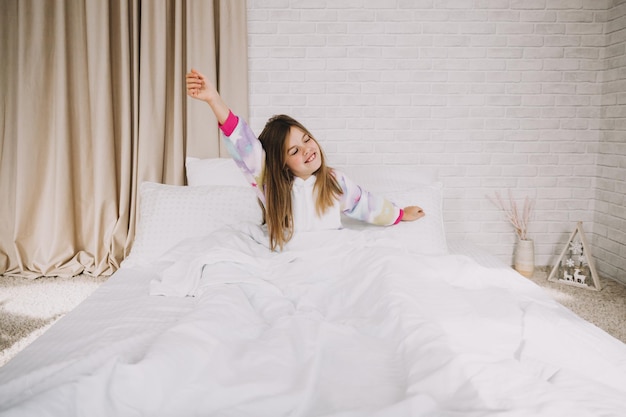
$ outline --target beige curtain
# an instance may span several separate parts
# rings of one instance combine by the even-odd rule
[[[0,89],[0,274],[35,276],[109,275],[114,272],[131,248],[137,204],[137,188],[144,180],[184,185],[184,156],[212,157],[219,155],[219,140],[216,125],[207,106],[187,100],[184,85],[185,72],[193,66],[213,79],[236,111],[247,118],[247,55],[245,1],[167,0],[0,0]]]

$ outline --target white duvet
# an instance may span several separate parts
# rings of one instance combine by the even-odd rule
[[[148,344],[141,337],[115,349],[113,354],[80,359],[90,366],[72,365],[41,377],[31,376],[26,390],[7,384],[0,386],[0,416],[516,416],[626,416],[626,346],[552,301],[541,289],[508,268],[484,268],[468,257],[455,255],[425,256],[409,254],[393,242],[366,233],[347,230],[303,234],[282,254],[268,251],[259,227],[243,225],[182,242],[165,256],[149,286],[153,298],[164,304],[181,297],[195,296],[193,308],[157,332]]]

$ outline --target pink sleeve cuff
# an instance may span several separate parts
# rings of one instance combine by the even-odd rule
[[[398,224],[402,219],[404,215],[404,211],[403,209],[399,209],[400,211],[399,215],[395,222],[394,221],[394,225]]]
[[[223,124],[219,124],[219,127],[226,136],[230,136],[232,134],[236,127],[238,123],[238,117],[232,113],[233,112],[229,110],[229,114],[227,119],[226,120]]]

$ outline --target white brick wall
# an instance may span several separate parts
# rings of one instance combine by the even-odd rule
[[[624,90],[624,2],[608,0],[248,0],[250,99],[250,125],[259,133],[268,117],[277,113],[288,113],[304,123],[321,142],[332,164],[417,164],[438,168],[445,187],[444,215],[450,239],[471,239],[506,261],[512,260],[515,233],[486,196],[510,188],[518,199],[526,195],[537,198],[537,208],[529,231],[536,244],[536,263],[552,265],[577,221],[582,219],[589,234],[597,230],[598,255],[607,257],[600,263],[602,272],[623,274],[624,243],[624,215],[623,211],[624,181],[624,121],[626,98]],[[613,61],[616,68],[602,72]]]
[[[594,221],[594,252],[599,272],[603,276],[615,277],[626,283],[626,52],[626,1],[616,1],[609,10],[605,28],[606,38],[606,46],[602,55],[605,65],[602,81],[602,101],[600,127],[600,141],[598,149],[596,190],[595,194],[596,206]]]

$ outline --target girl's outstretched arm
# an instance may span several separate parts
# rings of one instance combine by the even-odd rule
[[[193,68],[186,76],[187,93],[190,97],[204,101],[210,106],[219,123],[221,124],[225,123],[229,115],[230,109],[222,99],[214,85],[204,77],[205,76]]]
[[[390,201],[364,190],[342,172],[337,170],[333,170],[334,175],[343,192],[340,199],[341,207],[342,212],[350,217],[369,223],[382,226],[386,226],[398,223],[400,221],[414,221],[424,217],[425,213],[420,206],[409,206],[401,209]]]

